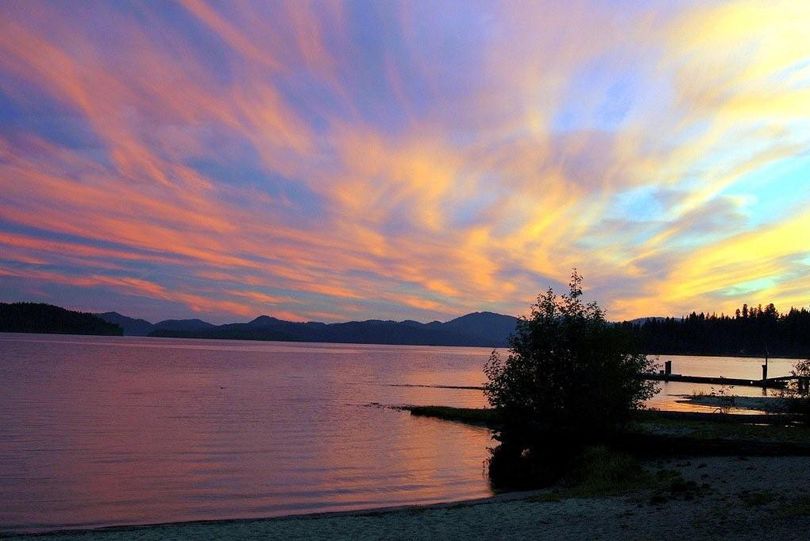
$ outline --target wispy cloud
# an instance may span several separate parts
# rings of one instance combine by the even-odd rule
[[[0,20],[0,295],[7,299],[33,298],[105,309],[132,308],[148,318],[192,312],[221,320],[266,312],[296,319],[378,317],[434,319],[477,309],[522,313],[539,289],[562,284],[574,265],[613,317],[679,313],[694,309],[730,310],[742,301],[805,305],[810,248],[805,208],[810,198],[810,46],[803,27],[810,10],[800,2],[713,2],[423,3],[261,2],[223,3],[189,0],[174,4],[9,2]]]

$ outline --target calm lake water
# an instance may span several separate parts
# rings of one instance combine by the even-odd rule
[[[480,348],[315,344],[139,338],[0,334],[0,532],[27,531],[196,520],[263,517],[466,499],[491,495],[483,466],[491,440],[488,430],[412,416],[405,412],[373,405],[425,404],[476,407],[486,404],[480,391],[440,388],[430,386],[477,386],[483,382],[482,367],[491,351]],[[673,361],[675,373],[758,378],[760,360],[662,356]],[[669,383],[651,406],[684,409],[675,395],[700,389],[698,385]],[[771,361],[771,376],[787,374],[793,361]],[[746,394],[761,394],[760,390],[737,388]]]

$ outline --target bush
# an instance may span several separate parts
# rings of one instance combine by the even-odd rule
[[[541,448],[545,444],[597,442],[624,426],[631,413],[656,392],[655,384],[640,377],[643,373],[655,369],[654,364],[646,356],[635,351],[629,334],[606,321],[604,312],[596,303],[584,304],[582,300],[582,278],[574,269],[567,294],[557,296],[551,289],[540,295],[529,316],[520,319],[515,335],[511,338],[509,355],[504,359],[494,351],[484,369],[488,380],[485,386],[485,395],[503,423],[502,429],[496,436],[506,447],[525,457],[529,455],[542,456],[549,453]]]
[[[805,416],[805,424],[810,418],[810,394],[805,390],[801,390],[797,380],[791,380],[782,395],[788,400],[789,408],[792,412]],[[795,362],[791,371],[791,375],[795,377],[810,378],[810,360],[803,360]]]

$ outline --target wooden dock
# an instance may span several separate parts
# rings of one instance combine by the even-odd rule
[[[790,377],[786,377],[765,379],[745,379],[702,376],[694,376],[677,374],[655,373],[652,373],[643,375],[643,379],[668,382],[681,382],[705,384],[715,385],[738,386],[746,386],[764,388],[771,388],[780,389],[785,388]]]
[[[763,379],[747,379],[710,376],[695,376],[672,373],[672,361],[665,361],[663,371],[647,373],[640,375],[640,379],[667,382],[681,382],[725,386],[740,386],[755,387],[765,389],[785,389],[792,380],[797,382],[796,390],[801,394],[810,394],[810,377],[802,376],[784,376],[772,378],[767,378],[767,359],[766,364],[762,366]],[[389,384],[389,386],[404,387],[423,387],[470,390],[483,390],[483,387],[473,386],[432,385],[420,384]]]
[[[800,394],[808,394],[810,390],[810,377],[793,375],[771,378],[767,378],[768,368],[768,359],[766,358],[762,367],[762,379],[748,379],[707,376],[692,376],[672,373],[672,361],[665,361],[663,370],[656,373],[649,373],[642,375],[642,379],[669,382],[681,382],[727,386],[743,386],[756,387],[764,389],[783,389],[787,387],[790,381],[795,380],[797,384],[797,389]]]
[[[689,376],[672,373],[672,361],[665,361],[663,370],[642,375],[642,379],[657,381],[680,381],[686,383],[702,383],[706,385],[722,385],[748,387],[758,387],[762,389],[784,389],[792,379],[798,382],[798,392],[806,394],[810,388],[810,378],[802,376],[784,376],[773,378],[768,378],[768,357],[762,367],[762,377],[758,379],[727,378],[714,376]]]

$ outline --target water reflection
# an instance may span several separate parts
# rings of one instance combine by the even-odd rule
[[[412,416],[392,409],[367,407],[368,403],[484,407],[484,396],[476,390],[394,385],[481,386],[483,365],[490,353],[489,349],[270,343],[133,338],[2,335],[0,339],[0,379],[5,383],[0,398],[0,518],[0,530],[26,530],[225,518],[241,518],[473,498],[491,494],[482,466],[491,442],[488,430]],[[677,374],[757,378],[761,359],[669,357]],[[710,390],[710,386],[668,382],[650,405],[667,409],[702,409],[677,403],[678,395]],[[770,360],[771,376],[788,374],[792,361]],[[734,393],[758,395],[760,389],[737,387]]]
[[[760,387],[738,386],[727,386],[678,382],[666,382],[661,384],[661,391],[647,403],[649,407],[671,411],[716,412],[717,406],[703,405],[685,401],[684,398],[693,395],[718,393],[749,397],[778,396],[780,391],[775,389],[765,390]],[[682,356],[661,356],[660,363],[670,359],[673,363],[673,373],[696,376],[720,377],[755,380],[761,377],[761,367],[763,359],[753,358]],[[791,359],[769,359],[769,377],[777,377],[789,375],[795,360]],[[737,414],[760,413],[760,411],[738,408],[729,408],[728,412]]]
[[[472,498],[491,494],[482,470],[490,435],[486,430],[429,419],[417,419],[397,410],[365,407],[369,402],[471,405],[482,400],[478,393],[387,387],[389,381],[410,381],[414,372],[428,373],[431,362],[444,374],[479,364],[476,351],[436,350],[432,358],[425,348],[301,346],[279,344],[227,343],[170,340],[165,343],[147,339],[22,338],[0,337],[0,374],[9,391],[0,396],[0,497],[0,529],[23,530],[224,518],[240,518]]]

